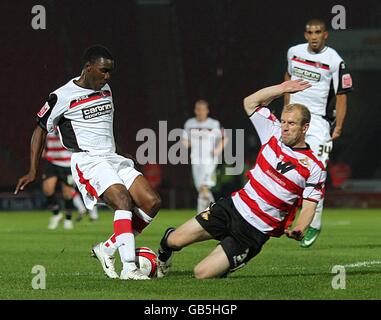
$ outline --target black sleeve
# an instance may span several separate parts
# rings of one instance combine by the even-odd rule
[[[37,114],[36,120],[39,126],[46,131],[47,131],[46,124],[47,126],[47,121],[50,115],[53,108],[57,102],[57,95],[55,94],[50,94],[50,95],[46,102]]]
[[[340,64],[338,74],[339,77],[337,93],[335,94],[345,94],[349,92],[353,91],[353,87],[352,78],[350,73],[345,63],[342,61]]]

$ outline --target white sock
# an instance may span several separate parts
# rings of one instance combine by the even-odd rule
[[[132,262],[135,263],[135,242],[134,235],[132,232],[132,223],[131,221],[132,215],[131,211],[121,210],[116,210],[114,218],[114,230],[116,242],[116,246],[118,249],[121,259],[122,263]]]
[[[89,210],[89,215],[91,219],[97,220],[98,218],[98,210],[96,206],[93,206],[95,207],[91,210]]]
[[[75,193],[73,197],[73,203],[75,207],[76,207],[80,214],[84,214],[86,211],[86,209],[84,205],[80,194],[76,192]]]
[[[203,193],[199,192],[197,203],[197,207],[198,213],[202,212],[203,211],[209,206],[211,202],[214,202],[214,198],[212,193],[209,189],[208,191]]]
[[[316,209],[315,214],[310,226],[314,228],[319,230],[321,229],[322,219],[323,206],[324,200],[321,200],[318,204]]]

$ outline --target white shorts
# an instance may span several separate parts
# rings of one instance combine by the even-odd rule
[[[306,134],[306,141],[310,146],[315,155],[323,164],[326,168],[329,158],[329,155],[332,150],[333,146],[333,142],[328,140],[332,139],[331,138],[330,131],[330,126],[327,120],[326,120],[320,116],[311,115],[311,121],[310,126]]]
[[[107,188],[114,184],[124,184],[128,190],[130,188],[134,181],[141,173],[134,168],[134,162],[130,159],[126,158],[115,153],[100,155],[92,154],[89,152],[81,152],[77,153],[73,153],[71,159],[71,167],[74,180],[81,194],[87,209],[91,210],[97,202],[98,198],[102,195]]]
[[[209,188],[214,187],[216,184],[216,177],[215,170],[217,165],[215,164],[192,164],[192,171],[194,183],[197,190],[198,192],[201,186],[206,186]]]

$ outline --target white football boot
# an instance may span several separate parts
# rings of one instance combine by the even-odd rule
[[[160,249],[159,252],[157,260],[157,278],[161,278],[165,277],[168,273],[170,269],[173,256],[174,255],[173,252],[171,254],[169,258],[165,261],[160,260]]]
[[[56,215],[52,215],[49,221],[48,229],[51,230],[55,230],[57,228],[59,223],[63,217],[63,215],[60,211],[60,213]]]
[[[166,230],[162,239],[160,243],[160,247],[158,251],[157,260],[157,278],[161,278],[165,277],[168,273],[171,266],[174,253],[172,249],[166,251],[162,248],[167,246],[166,243],[167,239],[172,232],[175,231],[175,228],[171,227]]]
[[[72,230],[74,228],[72,220],[65,219],[64,222],[64,229],[68,230]]]
[[[103,249],[103,242],[96,244],[92,247],[92,256],[98,259],[101,264],[104,271],[106,275],[110,278],[114,279],[119,278],[118,274],[115,271],[115,257],[112,256],[107,254]]]
[[[133,263],[124,263],[122,273],[121,271],[120,279],[125,280],[150,280],[150,278],[141,272],[141,270],[137,268],[136,264],[132,262]]]

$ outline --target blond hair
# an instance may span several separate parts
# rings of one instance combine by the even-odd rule
[[[283,112],[291,112],[297,110],[300,112],[301,116],[301,124],[303,125],[307,123],[310,123],[311,119],[311,115],[310,112],[306,106],[301,104],[296,103],[294,104],[289,104],[283,107],[282,113]]]

